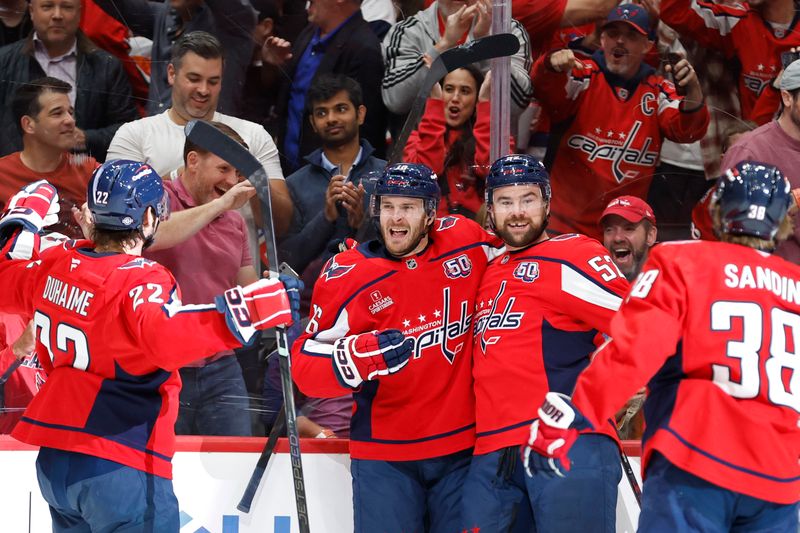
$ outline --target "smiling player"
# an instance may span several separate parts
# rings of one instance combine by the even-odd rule
[[[370,210],[381,237],[334,256],[325,266],[314,288],[309,326],[293,347],[293,375],[300,389],[311,397],[338,397],[351,392],[355,403],[350,436],[351,465],[356,533],[428,531],[439,533],[459,531],[461,490],[476,435],[471,373],[471,327],[476,291],[488,260],[502,243],[473,222],[459,216],[434,218],[440,194],[436,174],[424,165],[405,163],[390,166],[377,182]]]

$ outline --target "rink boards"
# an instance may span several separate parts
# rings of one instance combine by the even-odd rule
[[[249,514],[240,513],[236,508],[266,439],[260,438],[178,437],[177,450],[174,460],[174,488],[181,507],[181,533],[298,533],[293,487],[287,443],[280,442],[276,454],[270,462]],[[340,533],[352,531],[352,496],[346,440],[304,439],[301,445],[311,530],[315,533]],[[39,492],[35,470],[36,448],[21,444],[7,436],[0,436],[0,529],[5,533],[47,533],[51,531],[50,518],[47,506]],[[621,533],[634,531],[639,511],[627,478],[623,475],[619,488],[617,511],[617,530]],[[628,442],[625,447],[639,482],[639,450],[637,442]]]

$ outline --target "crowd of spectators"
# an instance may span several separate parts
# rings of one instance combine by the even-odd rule
[[[322,267],[346,238],[364,240],[374,235],[368,218],[371,177],[381,170],[430,65],[444,51],[491,34],[492,0],[183,0],[0,0],[0,209],[23,184],[45,178],[58,187],[62,199],[61,220],[55,231],[77,239],[86,223],[86,185],[96,165],[113,158],[148,162],[167,182],[175,218],[165,223],[149,256],[170,266],[189,302],[205,302],[222,287],[254,281],[264,262],[264,228],[254,190],[225,161],[185,142],[184,125],[197,119],[213,122],[257,157],[268,175],[279,255],[305,279],[308,296]],[[552,177],[551,233],[580,232],[603,241],[614,261],[630,280],[655,241],[690,237],[692,212],[720,171],[748,158],[778,165],[796,187],[794,158],[800,151],[800,61],[790,65],[800,41],[794,0],[636,0],[632,5],[611,0],[513,0],[510,32],[520,41],[519,51],[510,58],[511,152],[537,154],[545,146],[544,160]],[[403,161],[425,163],[438,174],[443,197],[437,213],[481,218],[492,125],[491,76],[488,62],[451,71],[430,91],[422,119],[402,150]],[[272,341],[265,337],[259,353],[220,354],[185,371],[178,432],[246,435],[262,433],[281,404],[263,354],[271,351]],[[334,401],[332,407],[309,398],[303,423],[309,437],[346,434],[347,401]],[[24,367],[36,370],[21,317],[0,316],[1,372],[13,357],[27,357]],[[800,231],[776,252],[794,262],[800,261]],[[738,140],[721,160],[728,136],[758,127]],[[34,390],[44,378],[35,372],[21,386]]]

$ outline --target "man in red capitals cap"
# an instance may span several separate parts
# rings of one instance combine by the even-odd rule
[[[653,210],[650,205],[640,198],[632,196],[621,196],[611,201],[606,207],[599,220],[599,224],[602,230],[602,238],[605,248],[609,250],[612,260],[629,281],[634,281],[647,257],[650,248],[656,243],[657,237],[656,219]]]

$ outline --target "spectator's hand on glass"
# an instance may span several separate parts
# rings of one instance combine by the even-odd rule
[[[565,72],[576,68],[581,69],[586,67],[581,61],[577,59],[574,53],[571,49],[562,49],[552,53],[549,59],[550,67],[557,72]]]
[[[224,210],[232,210],[241,208],[247,203],[249,199],[255,196],[256,191],[252,184],[248,181],[244,180],[236,184],[225,192],[219,199],[223,206]]]
[[[291,47],[291,43],[284,39],[275,36],[271,36],[265,40],[261,50],[262,61],[277,67],[283,67],[292,58]]]
[[[492,22],[492,4],[491,0],[477,0],[474,5],[476,9],[476,20],[472,30],[474,38],[478,39],[486,36],[490,34]]]
[[[491,70],[487,72],[479,90],[478,100],[483,102],[484,101],[489,101],[491,97]]]

